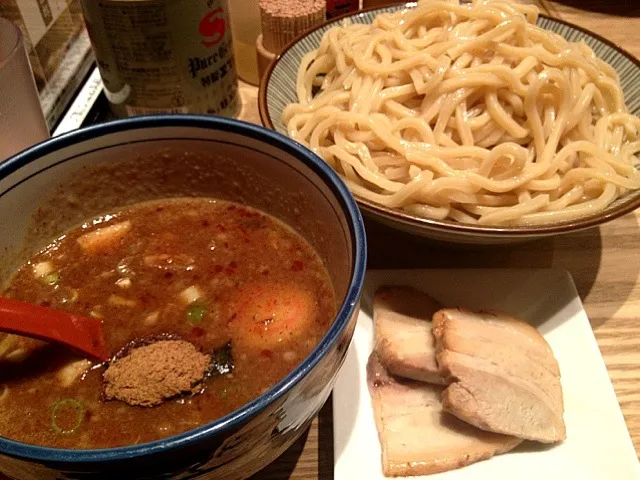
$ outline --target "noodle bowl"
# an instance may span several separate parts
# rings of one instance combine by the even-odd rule
[[[442,1],[419,2],[417,8],[378,15],[371,25],[345,24],[331,28],[324,35],[318,49],[304,56],[297,75],[297,101],[283,109],[283,121],[289,135],[312,149],[340,173],[353,192],[361,198],[389,208],[399,208],[421,217],[482,225],[538,225],[569,221],[602,211],[617,198],[640,187],[636,155],[640,148],[640,119],[628,113],[615,69],[598,58],[585,43],[572,43],[535,25],[538,14],[536,7],[484,0],[466,4]]]

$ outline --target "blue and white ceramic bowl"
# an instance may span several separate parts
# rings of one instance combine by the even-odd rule
[[[568,222],[533,226],[512,226],[502,227],[469,225],[447,220],[434,220],[420,217],[396,208],[383,207],[371,201],[356,196],[357,202],[365,215],[388,226],[416,235],[454,243],[489,244],[517,242],[572,232],[596,226],[619,217],[640,207],[640,189],[618,199],[603,212]],[[416,2],[373,8],[335,18],[293,40],[271,64],[261,81],[259,96],[259,107],[262,124],[286,136],[286,128],[282,121],[282,112],[287,105],[296,101],[296,79],[301,59],[310,51],[317,49],[325,32],[340,22],[347,20],[353,23],[370,24],[378,14],[416,7]],[[564,21],[542,15],[537,22],[540,27],[554,32],[573,42],[585,41],[598,56],[613,66],[618,73],[629,111],[640,116],[640,61],[614,44],[594,33]]]
[[[207,196],[242,202],[273,214],[292,226],[314,245],[326,263],[340,302],[339,313],[321,343],[292,373],[260,397],[224,418],[172,437],[146,444],[102,450],[75,450],[38,447],[0,438],[0,472],[17,479],[174,478],[244,479],[280,456],[305,430],[328,397],[353,335],[366,262],[366,245],[363,225],[356,203],[341,180],[317,156],[279,134],[238,121],[201,116],[155,116],[123,120],[84,129],[43,142],[0,164],[0,281],[4,281],[25,260],[54,237],[88,217],[140,201],[179,196]]]

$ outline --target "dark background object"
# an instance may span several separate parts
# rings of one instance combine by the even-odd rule
[[[358,10],[359,6],[359,0],[327,0],[327,4],[326,8],[327,14],[327,18],[331,18],[340,15]]]
[[[628,17],[640,17],[640,2],[637,0],[612,0],[608,2],[604,2],[601,0],[556,0],[557,3],[573,7],[581,10],[585,10],[595,12],[611,14]]]

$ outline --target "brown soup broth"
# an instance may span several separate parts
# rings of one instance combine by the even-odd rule
[[[231,374],[213,376],[206,380],[204,393],[172,400],[153,408],[133,407],[118,401],[104,401],[102,394],[104,365],[89,365],[87,361],[50,344],[13,335],[0,337],[0,435],[23,442],[47,446],[84,449],[113,447],[148,442],[179,433],[230,413],[255,398],[288,374],[317,344],[328,329],[336,312],[336,298],[327,272],[319,256],[307,242],[279,220],[251,208],[228,202],[203,199],[172,199],[135,205],[113,214],[94,219],[60,237],[21,268],[10,281],[3,295],[8,297],[102,319],[108,351],[113,354],[133,340],[152,335],[169,333],[179,335],[208,353],[231,342],[235,368]]]

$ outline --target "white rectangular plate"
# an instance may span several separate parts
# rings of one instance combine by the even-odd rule
[[[590,325],[570,275],[562,270],[475,270],[422,270],[368,271],[363,293],[362,308],[352,343],[336,384],[333,395],[335,480],[384,480],[381,467],[381,453],[366,381],[366,363],[373,346],[372,301],[373,295],[379,286],[392,284],[413,286],[429,294],[446,307],[467,307],[473,309],[499,309],[529,322],[537,328],[551,346],[559,364],[564,397],[567,440],[557,446],[546,446],[526,442],[512,452],[453,471],[418,478],[433,480],[484,479],[552,480],[559,479],[601,480],[605,479],[628,480],[640,479],[639,463],[614,391]]]

